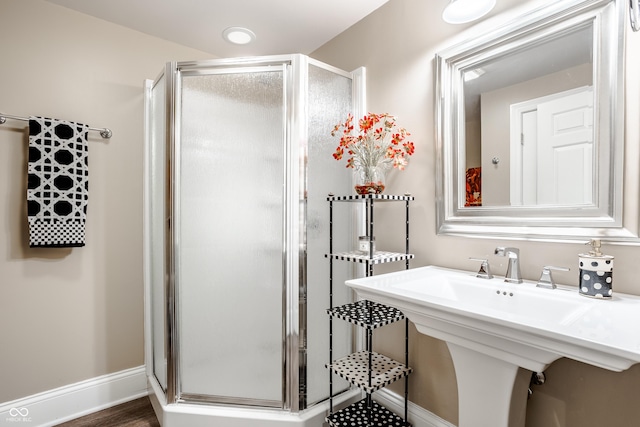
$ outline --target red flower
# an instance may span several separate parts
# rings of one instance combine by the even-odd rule
[[[408,155],[413,155],[415,151],[415,147],[413,142],[406,142],[408,143],[404,143],[403,146]]]
[[[342,130],[337,150],[332,155],[337,160],[341,160],[345,151],[351,156],[347,159],[347,168],[370,166],[382,166],[393,167],[403,170],[407,162],[407,157],[412,155],[416,151],[413,142],[404,141],[410,134],[404,129],[396,126],[395,117],[388,114],[377,114],[369,113],[358,121],[359,131],[354,135],[353,115],[349,114],[345,122],[337,125],[333,128],[331,135],[335,137]],[[395,148],[401,144],[403,148]]]

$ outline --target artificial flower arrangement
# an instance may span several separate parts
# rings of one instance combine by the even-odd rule
[[[345,122],[336,125],[331,133],[333,137],[341,133],[339,144],[332,156],[337,160],[341,160],[346,152],[350,156],[347,160],[346,168],[355,168],[359,173],[361,178],[355,189],[358,194],[382,193],[384,189],[384,173],[392,167],[403,171],[408,162],[408,157],[412,155],[415,150],[414,143],[406,140],[410,134],[403,128],[397,127],[395,117],[388,114],[379,114],[369,113],[359,120],[359,131],[354,132],[354,118],[350,113]]]

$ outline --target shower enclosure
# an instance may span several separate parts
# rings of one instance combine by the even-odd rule
[[[348,73],[301,55],[280,56],[169,63],[157,79],[146,83],[145,251],[147,372],[153,404],[164,427],[208,424],[214,416],[218,426],[317,425],[324,416],[323,403],[328,398],[328,318],[325,311],[328,306],[328,220],[327,193],[351,193],[351,174],[331,158],[337,142],[330,134],[334,125],[344,120],[349,112],[361,116],[364,103],[364,69]],[[353,246],[357,213],[345,212],[353,220],[334,225],[334,245]],[[334,350],[350,353],[353,342],[350,327],[333,330]],[[346,303],[351,297],[346,287],[335,287],[334,300]],[[334,272],[335,284],[354,275],[351,266]],[[349,390],[347,382],[339,382],[338,389]]]

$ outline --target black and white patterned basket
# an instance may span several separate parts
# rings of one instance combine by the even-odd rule
[[[337,360],[326,366],[339,376],[362,389],[367,393],[371,393],[409,375],[412,371],[412,369],[384,355],[375,352],[361,351]],[[371,366],[369,366],[369,358],[371,355]]]
[[[366,300],[361,300],[356,302],[329,309],[327,309],[327,313],[331,316],[354,324],[370,330],[380,327],[405,319],[404,314],[398,309],[381,304]]]
[[[350,427],[354,426],[379,427],[410,427],[411,424],[374,401],[371,401],[370,407],[367,403],[367,399],[364,399],[354,404],[330,415],[325,419],[330,427]]]

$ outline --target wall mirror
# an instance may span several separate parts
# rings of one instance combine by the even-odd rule
[[[596,237],[611,241],[638,240],[637,235],[623,225],[624,77],[624,0],[562,0],[533,11],[491,32],[448,48],[436,55],[436,111],[438,163],[437,180],[437,225],[439,234],[560,241],[581,240]]]

